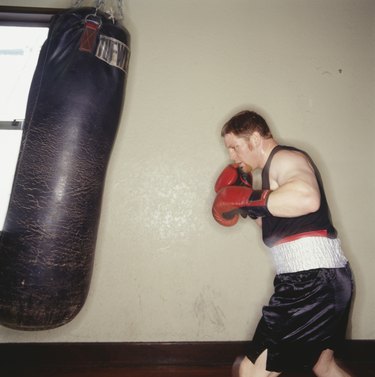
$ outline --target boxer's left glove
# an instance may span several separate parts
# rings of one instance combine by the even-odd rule
[[[241,210],[245,209],[251,217],[264,217],[270,215],[267,205],[268,198],[272,190],[254,190],[250,187],[240,186],[226,186],[218,192],[214,201],[212,210],[213,216],[217,222],[224,226],[234,226],[238,221]]]
[[[233,185],[238,186],[245,186],[252,187],[252,182],[253,182],[251,173],[245,173],[239,166],[239,164],[229,164],[221,173],[217,179],[215,185],[215,192],[217,193],[224,187]],[[256,219],[252,216],[245,210],[241,210],[240,213],[243,218],[245,218],[249,215],[251,218]]]
[[[246,173],[240,168],[238,164],[230,164],[223,170],[217,179],[215,185],[215,192],[218,193],[223,187],[234,185],[252,187],[252,177],[251,173]]]

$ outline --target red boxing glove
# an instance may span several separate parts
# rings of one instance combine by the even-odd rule
[[[241,209],[245,209],[251,217],[262,217],[270,215],[267,206],[267,201],[271,191],[269,190],[254,190],[250,187],[238,186],[226,186],[218,192],[214,202],[212,210],[213,216],[217,222],[224,226],[234,226],[238,221]]]
[[[223,188],[227,186],[236,185],[242,185],[251,187],[252,183],[252,177],[251,173],[246,173],[236,164],[230,164],[224,169],[217,179],[215,186],[215,192],[217,193]]]

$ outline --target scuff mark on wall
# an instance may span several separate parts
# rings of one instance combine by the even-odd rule
[[[205,286],[196,299],[194,303],[194,312],[198,322],[198,326],[197,329],[198,335],[211,332],[213,328],[215,331],[220,333],[225,330],[225,316],[218,302],[220,294],[216,292],[209,286]]]

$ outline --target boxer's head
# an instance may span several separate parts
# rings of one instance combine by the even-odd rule
[[[272,138],[272,135],[268,125],[264,118],[255,112],[246,110],[240,112],[234,116],[226,123],[224,125],[221,132],[221,136],[225,136],[227,134],[232,133],[237,136],[242,137],[250,137],[253,132],[256,131],[265,139]]]
[[[273,138],[270,130],[264,118],[252,111],[242,111],[234,116],[223,126],[221,134],[224,138],[225,144],[229,152],[230,158],[236,163],[238,163],[240,168],[247,173],[254,169],[261,167],[264,162],[264,141],[268,142],[273,142]]]

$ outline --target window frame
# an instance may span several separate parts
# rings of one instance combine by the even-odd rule
[[[48,28],[52,17],[63,10],[63,9],[40,8],[30,7],[0,6],[0,26],[19,27],[44,27]],[[0,121],[0,131],[22,131],[23,127],[24,119],[18,120],[19,119]],[[5,190],[1,191],[1,199],[4,203],[4,207],[1,205],[0,212],[0,233],[2,232],[3,222],[6,218],[6,214],[8,202],[8,196],[10,196],[11,190],[10,192],[7,186]],[[12,186],[13,179],[10,172],[16,165],[14,158],[9,157],[9,153],[5,151],[6,155],[7,165],[12,167],[4,169],[5,175],[1,177],[8,187],[8,182]],[[14,149],[17,154],[18,150]],[[8,181],[9,177],[12,181]]]
[[[54,15],[63,11],[61,8],[51,8],[29,7],[5,6],[0,6],[0,26],[34,27],[49,27],[50,21]],[[22,129],[23,124],[23,120],[18,120],[5,121],[0,121],[0,129],[15,129],[13,130]]]
[[[29,7],[5,6],[0,6],[0,26],[9,26],[48,27],[51,19],[54,15],[63,11],[65,9],[59,8],[51,8]]]

